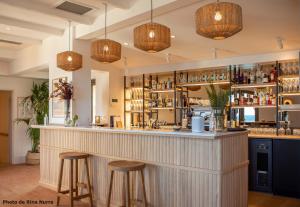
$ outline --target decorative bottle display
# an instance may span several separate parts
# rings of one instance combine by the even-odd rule
[[[243,69],[242,70],[240,66],[233,66],[232,82],[235,84],[256,84],[269,83],[273,83],[277,81],[277,73],[276,68],[273,64],[271,67],[267,67],[262,65],[256,65],[254,68],[250,69]]]
[[[272,88],[266,87],[268,88],[262,89],[256,89],[255,88],[254,93],[246,92],[239,93],[235,93],[234,98],[234,104],[232,105],[239,106],[254,106],[258,105],[259,106],[276,105],[276,96],[273,92]]]
[[[228,69],[218,69],[212,70],[214,69],[210,70],[206,70],[200,71],[195,72],[185,73],[182,72],[177,75],[177,83],[205,83],[221,81],[229,81]]]

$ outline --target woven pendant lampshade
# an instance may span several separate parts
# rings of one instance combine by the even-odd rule
[[[97,40],[91,43],[91,58],[97,61],[104,63],[111,63],[117,61],[121,59],[121,44],[115,41],[108,39],[107,38],[107,4],[103,4],[105,5],[105,38],[103,39]]]
[[[121,44],[115,41],[108,39],[100,39],[102,40],[97,40],[92,43],[91,50],[91,58],[100,62],[107,63],[111,63],[117,61],[121,59]]]
[[[196,12],[195,18],[196,24],[196,32],[200,35],[212,39],[219,40],[227,38],[239,32],[243,29],[242,12],[242,8],[238,5],[233,3],[225,2],[219,2],[208,4],[200,8]]]
[[[82,68],[82,55],[78,53],[71,51],[67,51],[57,54],[57,67],[58,67],[66,71],[75,71],[81,68]]]
[[[134,46],[139,49],[149,52],[158,52],[170,47],[171,45],[171,33],[170,28],[161,24],[155,23],[153,21],[153,11],[152,0],[151,1],[151,22],[146,24],[141,25],[135,28],[134,31]]]
[[[57,54],[57,67],[62,69],[66,71],[75,71],[81,68],[82,68],[82,55],[73,51],[70,50],[70,46],[71,36],[70,38],[71,31],[70,33],[71,22],[69,22],[69,51],[65,51]]]

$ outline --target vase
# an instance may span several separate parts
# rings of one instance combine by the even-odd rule
[[[215,129],[217,132],[224,131],[224,115],[218,115],[216,116],[215,117],[215,121],[216,119],[215,124]]]
[[[215,108],[213,109],[214,125],[214,131],[221,132],[219,131],[224,131],[225,127],[224,126],[224,110],[223,110],[219,108]]]
[[[70,99],[66,99],[64,102],[65,105],[64,106],[65,117],[64,124],[65,126],[69,126],[70,124],[70,105],[71,101]]]

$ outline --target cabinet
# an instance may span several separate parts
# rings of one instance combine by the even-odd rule
[[[273,151],[274,157],[273,155],[274,180],[273,178],[274,183],[273,190],[274,194],[287,196],[300,198],[300,140],[287,140],[280,139],[276,140],[273,140]]]
[[[249,139],[249,157],[250,161],[249,170],[249,186],[250,190],[266,192],[272,192],[272,140],[270,139]]]

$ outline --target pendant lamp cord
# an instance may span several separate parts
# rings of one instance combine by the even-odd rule
[[[71,22],[69,19],[68,23],[69,21],[69,51],[71,51],[70,44],[71,46]]]
[[[108,4],[104,3],[105,9],[105,39],[107,39],[107,5]]]
[[[153,0],[151,0],[151,23],[153,23]]]

